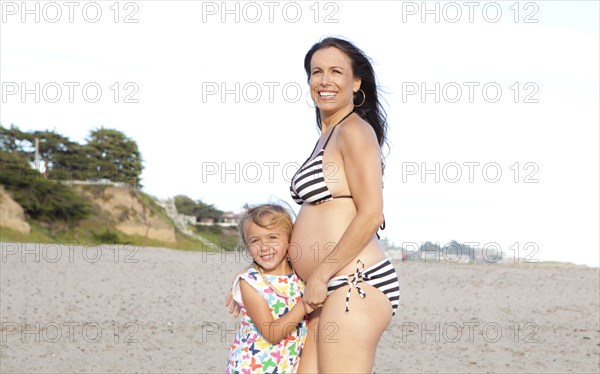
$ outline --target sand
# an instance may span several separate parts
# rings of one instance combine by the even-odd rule
[[[223,305],[233,275],[248,261],[240,256],[181,251],[158,248],[138,248],[123,246],[84,247],[75,245],[2,243],[0,270],[0,316],[2,331],[0,346],[0,373],[126,372],[179,373],[223,373],[237,323]],[[499,264],[410,263],[394,261],[401,283],[401,301],[398,313],[382,338],[377,354],[375,373],[441,372],[446,373],[556,373],[560,372],[595,373],[600,372],[600,269],[556,264],[503,265]]]

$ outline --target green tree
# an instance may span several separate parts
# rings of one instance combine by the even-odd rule
[[[86,160],[87,164],[85,168],[88,178],[106,178],[116,182],[124,182],[135,186],[140,187],[141,175],[143,168],[141,155],[138,148],[137,143],[118,130],[103,128],[99,128],[91,131],[86,144],[83,149],[86,154]]]
[[[199,200],[195,201],[188,197],[184,195],[179,195],[174,198],[175,205],[178,212],[182,214],[195,216],[199,218],[212,218],[218,220],[221,216],[223,212],[215,208],[213,204],[207,204]]]
[[[192,214],[193,215],[199,218],[211,218],[217,220],[222,216],[223,212],[215,208],[213,204],[206,204],[198,200],[197,205]]]
[[[16,152],[12,153],[0,149],[0,184],[4,185],[16,202],[20,204],[29,217],[37,220],[54,224],[58,222],[65,222],[71,224],[89,215],[91,211],[88,201],[74,190],[73,188],[58,181],[53,181],[46,179]]]
[[[39,139],[39,153],[46,170],[46,174],[49,178],[63,180],[84,179],[86,157],[81,145],[72,141],[68,138],[53,131],[46,130],[44,131],[36,131],[32,133],[33,137]]]
[[[193,212],[196,207],[196,202],[190,198],[184,195],[179,195],[174,197],[174,202],[178,212],[179,213],[187,215],[193,215]]]
[[[34,155],[34,137],[29,133],[21,131],[12,123],[10,128],[5,128],[0,123],[0,150],[13,154],[17,154],[25,161],[33,161]]]

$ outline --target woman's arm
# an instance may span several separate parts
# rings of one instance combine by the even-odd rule
[[[250,318],[257,327],[263,337],[273,344],[279,343],[282,339],[289,335],[304,318],[305,314],[303,303],[299,301],[291,310],[279,318],[274,320],[269,307],[265,299],[253,288],[243,278],[240,282],[240,286],[243,302]]]
[[[338,148],[342,156],[346,179],[356,207],[357,213],[341,237],[336,246],[317,267],[308,280],[303,300],[309,306],[313,308],[324,301],[326,297],[326,285],[328,281],[362,251],[371,239],[383,221],[382,177],[380,148],[375,133],[369,125],[361,120],[347,122],[341,127],[337,141]]]

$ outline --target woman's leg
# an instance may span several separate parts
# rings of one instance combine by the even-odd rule
[[[309,315],[307,326],[308,330],[303,350],[302,350],[298,373],[305,374],[317,374],[318,372],[317,350],[318,340],[318,334],[319,316],[322,309],[318,309]]]
[[[388,298],[379,290],[363,282],[358,285],[366,294],[364,299],[360,297],[356,289],[352,288],[349,304],[349,312],[345,314],[345,304],[348,287],[344,286],[334,291],[328,298],[321,312],[319,320],[318,368],[320,373],[371,373],[374,362],[377,345],[383,333],[392,320],[392,307]]]

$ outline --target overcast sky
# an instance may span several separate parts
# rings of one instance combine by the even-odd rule
[[[508,253],[531,258],[599,266],[599,10],[597,1],[475,2],[405,2],[380,1],[290,2],[226,2],[168,1],[26,2],[3,1],[0,33],[1,125],[15,124],[24,131],[51,129],[82,143],[91,130],[102,126],[118,129],[136,141],[144,158],[143,191],[162,199],[182,193],[228,211],[239,211],[243,204],[282,200],[298,209],[289,196],[289,178],[310,153],[318,136],[303,68],[303,57],[312,44],[329,35],[346,37],[371,56],[387,104],[389,131],[384,187],[386,227],[382,234],[397,245],[434,241],[443,246],[451,240],[499,247]]]

